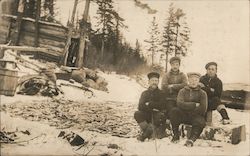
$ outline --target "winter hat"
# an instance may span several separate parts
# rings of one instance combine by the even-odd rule
[[[169,62],[170,62],[170,64],[174,61],[178,61],[180,65],[181,59],[180,58],[175,56],[176,57],[172,57]]]
[[[206,64],[205,68],[207,69],[209,66],[214,65],[217,67],[217,63],[215,62],[210,62]]]
[[[148,77],[148,79],[154,78],[152,77],[159,78],[160,76],[160,74],[156,72],[151,72],[147,75]]]
[[[190,76],[195,76],[199,78],[201,77],[201,74],[197,72],[191,72],[187,73],[188,78],[192,77]]]

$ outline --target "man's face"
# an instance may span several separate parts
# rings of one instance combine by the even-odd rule
[[[149,79],[149,86],[150,88],[155,89],[157,88],[159,83],[159,79],[155,77],[153,77]]]
[[[174,61],[170,64],[171,66],[171,70],[174,71],[178,71],[180,66],[180,65],[179,61]]]
[[[210,65],[207,69],[207,75],[210,77],[214,77],[216,75],[217,71],[217,67],[214,65]]]
[[[195,76],[191,76],[188,78],[189,86],[193,88],[194,88],[198,86],[199,82],[199,77]]]

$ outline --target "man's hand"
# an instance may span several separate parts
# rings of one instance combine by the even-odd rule
[[[150,109],[154,108],[153,107],[153,103],[151,102],[146,102],[145,105],[147,107]]]
[[[203,83],[199,82],[199,86],[202,88],[206,87],[205,86]]]
[[[173,86],[175,85],[172,84],[168,85],[168,88],[173,88]]]
[[[169,119],[166,119],[166,124],[170,124],[171,123]]]
[[[195,104],[197,108],[198,107],[200,106],[200,103],[197,103]]]
[[[215,90],[214,88],[210,88],[210,89],[213,93]]]
[[[153,111],[154,112],[159,112],[159,110],[154,108]]]

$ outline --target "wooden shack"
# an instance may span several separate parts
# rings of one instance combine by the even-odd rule
[[[63,55],[62,53],[64,49],[67,38],[67,36],[68,28],[67,28],[62,25],[43,21],[39,21],[39,31],[38,42],[38,46],[42,48],[48,48],[53,56],[58,58],[62,56]],[[4,44],[9,42],[10,41],[15,41],[17,37],[17,30],[16,32],[17,24],[17,16],[16,16],[4,14],[1,15],[0,30],[0,44]],[[35,46],[35,20],[30,18],[23,18],[22,21],[22,28],[20,32],[20,38],[17,44],[17,45],[24,46]]]
[[[73,27],[75,13],[78,0],[75,0],[74,5],[73,11],[71,19],[71,23],[68,28],[57,22],[42,21],[40,17],[41,11],[41,4],[42,0],[38,0],[35,2],[36,8],[35,16],[31,18],[24,14],[27,2],[27,0],[4,0],[0,2],[0,41],[1,47],[8,49],[4,44],[8,43],[12,46],[19,51],[27,51],[27,48],[23,50],[15,46],[25,46],[32,47],[28,49],[29,53],[32,52],[36,54],[36,56],[45,56],[47,60],[51,60],[59,62],[65,65],[75,66],[79,67],[83,66],[83,60],[85,48],[86,30],[84,25],[79,29]],[[90,0],[87,0],[86,3],[84,15],[82,21],[84,20],[87,21],[88,11]],[[72,57],[76,58],[77,61],[73,61]]]

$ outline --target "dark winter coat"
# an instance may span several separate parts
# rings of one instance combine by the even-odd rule
[[[149,89],[147,90],[142,93],[139,101],[139,105],[138,110],[150,113],[154,110],[152,109],[156,109],[162,112],[165,112],[166,110],[166,104],[162,91],[158,88],[153,90]]]
[[[184,73],[179,71],[177,72],[175,72],[171,70],[171,71],[165,74],[162,79],[162,84],[161,88],[163,91],[167,99],[172,99],[176,100],[176,98],[180,89],[181,89],[187,85],[187,78]],[[169,89],[168,85],[173,85],[173,86],[172,90]]]
[[[200,82],[204,84],[205,87],[202,87],[202,89],[206,92],[209,99],[215,97],[220,98],[222,93],[223,87],[222,81],[216,76],[218,75],[214,76],[216,77],[210,78],[207,74],[205,75],[200,78]],[[211,90],[212,87],[215,91],[213,93]]]
[[[185,86],[184,88],[179,91],[177,98],[177,107],[181,109],[186,112],[191,113],[202,115],[204,115],[206,111],[208,106],[207,99],[207,95],[205,91],[203,91],[200,87],[192,88],[188,87],[190,86]],[[196,103],[200,103],[200,106],[196,107]]]

